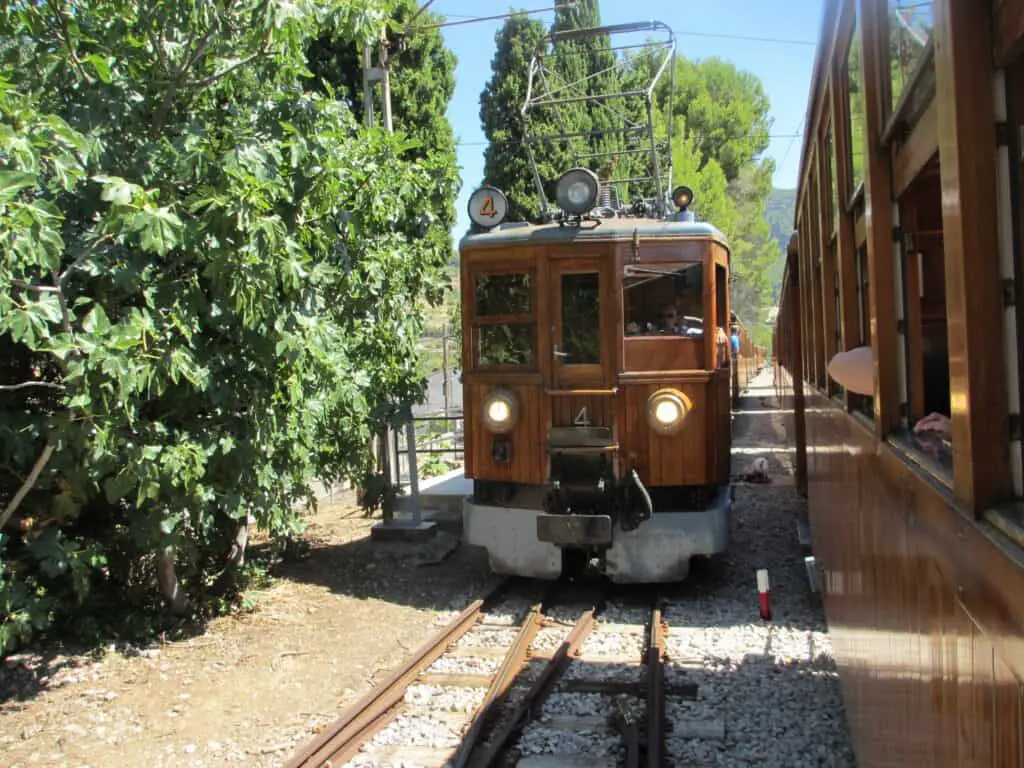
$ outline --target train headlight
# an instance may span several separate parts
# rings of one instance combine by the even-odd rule
[[[661,435],[673,435],[682,428],[689,413],[692,409],[692,402],[685,394],[675,389],[661,389],[652,394],[649,398],[647,404],[647,415],[648,423],[654,431]]]
[[[563,175],[556,184],[556,201],[561,210],[570,214],[581,215],[593,209],[597,201],[599,190],[599,180],[596,174],[586,168],[574,168]]]
[[[500,434],[510,432],[517,422],[518,414],[518,401],[514,394],[508,390],[498,388],[488,393],[483,402],[483,418],[485,425],[489,431]]]

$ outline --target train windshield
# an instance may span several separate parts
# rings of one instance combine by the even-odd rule
[[[625,331],[627,336],[672,335],[698,337],[703,336],[703,265],[697,262],[660,267],[655,265],[631,266],[626,267],[623,284],[624,295]]]

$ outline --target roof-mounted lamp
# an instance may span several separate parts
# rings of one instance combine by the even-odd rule
[[[555,197],[559,208],[567,214],[581,216],[592,210],[597,202],[599,191],[599,180],[596,174],[586,168],[573,168],[561,176],[556,184]]]
[[[673,189],[672,196],[673,204],[677,207],[678,212],[675,218],[676,221],[694,221],[695,219],[693,212],[689,211],[689,206],[693,204],[694,195],[693,190],[687,186],[682,185]]]

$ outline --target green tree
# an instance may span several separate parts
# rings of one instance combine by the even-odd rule
[[[455,90],[456,57],[445,45],[440,29],[415,29],[406,34],[403,30],[421,4],[415,0],[398,0],[391,17],[394,31],[389,39],[391,70],[391,104],[394,130],[402,133],[419,145],[409,149],[408,156],[446,158],[452,167],[456,164],[454,131],[445,114]],[[308,56],[312,88],[329,87],[336,98],[344,99],[357,117],[364,113],[362,50],[349,37],[338,35],[323,35],[309,46]],[[450,242],[450,232],[456,221],[455,202],[458,190],[447,183],[437,184],[430,196],[428,233],[430,238]],[[421,27],[440,22],[442,17],[427,12],[417,16],[412,26]],[[379,89],[375,89],[374,109],[379,121],[382,112]]]
[[[762,154],[768,148],[771,120],[768,115],[770,105],[759,79],[752,74],[739,70],[731,63],[715,58],[693,61],[681,56],[676,56],[674,113],[685,117],[687,136],[694,142],[702,161],[716,160],[730,182],[736,179],[744,166]],[[658,92],[659,106],[664,109],[667,103],[669,78],[665,78]]]
[[[153,606],[154,582],[175,610],[204,595],[216,576],[242,559],[247,517],[276,535],[297,530],[296,504],[310,499],[312,481],[355,476],[363,469],[369,431],[394,402],[408,401],[421,391],[415,351],[423,322],[421,300],[441,301],[449,244],[425,236],[432,195],[457,184],[450,156],[360,125],[345,102],[308,89],[307,50],[325,35],[357,45],[375,38],[389,8],[384,2],[272,4],[249,0],[223,5],[197,0],[143,4],[121,0],[83,0],[73,5],[44,1],[8,5],[0,14],[4,80],[0,80],[0,385],[0,649],[9,648],[52,621],[74,619],[81,630],[100,603],[105,616],[123,616],[126,606]]]
[[[538,44],[548,32],[542,23],[524,14],[508,18],[495,35],[496,50],[492,63],[492,75],[481,95],[480,117],[488,145],[484,154],[484,181],[503,190],[509,201],[509,219],[515,221],[529,220],[540,210],[540,204],[523,141],[524,135],[520,110],[526,97],[529,65]],[[543,173],[551,174],[554,169],[540,158]]]

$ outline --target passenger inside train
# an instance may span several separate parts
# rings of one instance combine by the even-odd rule
[[[700,337],[703,333],[703,268],[701,264],[687,264],[670,268],[648,267],[633,267],[624,284],[625,325],[627,335],[679,335]]]
[[[925,385],[924,396],[926,415],[915,423],[912,432],[918,436],[933,433],[948,440],[951,436],[948,358],[943,350],[926,345],[923,363]],[[828,373],[831,378],[850,392],[863,395],[874,395],[874,356],[870,346],[863,346],[837,353],[828,364]]]

